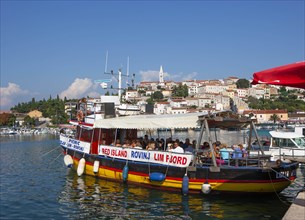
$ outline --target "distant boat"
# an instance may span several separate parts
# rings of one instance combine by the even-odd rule
[[[117,108],[118,115],[121,116],[122,116],[139,115],[141,112],[140,106],[136,105],[126,104],[120,104]]]

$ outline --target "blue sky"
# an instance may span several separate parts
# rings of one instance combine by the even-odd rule
[[[69,98],[79,98],[88,96],[97,96],[105,92],[94,80],[110,78],[104,74],[106,53],[108,50],[108,71],[121,69],[126,73],[128,56],[130,60],[129,73],[136,73],[136,82],[157,80],[160,64],[165,72],[165,80],[181,81],[187,79],[222,79],[230,76],[251,79],[254,72],[303,60],[305,55],[304,35],[305,17],[304,0],[275,1],[5,1],[1,0],[1,110],[6,110],[20,102],[29,102],[33,97],[38,100],[59,95]]]

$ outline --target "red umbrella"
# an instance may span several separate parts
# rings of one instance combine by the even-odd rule
[[[305,61],[301,61],[301,62],[294,63],[269,69],[254,73],[253,75],[253,79],[252,83],[253,85],[260,84],[267,84],[293,87],[305,89]]]

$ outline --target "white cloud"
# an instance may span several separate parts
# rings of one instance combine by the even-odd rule
[[[16,99],[20,99],[21,97],[29,94],[30,93],[26,90],[21,89],[20,86],[14,83],[8,83],[8,86],[6,87],[1,87],[0,90],[0,97],[1,109],[4,109],[12,107],[13,104],[16,103]]]
[[[184,75],[186,74],[182,74],[183,78],[182,76],[182,80],[191,80],[196,79],[197,73],[198,72],[194,72],[192,73]]]
[[[164,72],[164,79],[166,80],[181,81],[195,79],[196,75],[197,77],[197,72],[195,72],[188,74],[182,73],[174,74],[170,74],[166,72]],[[140,71],[141,81],[159,81],[159,71],[150,70],[148,71]]]
[[[65,96],[68,99],[76,99],[80,98],[85,97],[90,93],[93,88],[93,83],[91,79],[86,78],[82,79],[76,78],[72,84],[67,89],[60,93],[59,97],[63,99],[64,99]]]
[[[149,71],[140,71],[141,81],[159,81],[159,71],[151,70],[147,70]],[[170,74],[169,74],[166,72],[164,72],[163,75],[164,75],[164,79],[170,78]]]

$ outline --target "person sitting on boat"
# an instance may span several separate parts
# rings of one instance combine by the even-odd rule
[[[134,148],[137,149],[143,149],[143,148],[139,139],[135,141],[137,142],[136,143]]]
[[[221,159],[225,161],[229,160],[230,156],[230,154],[227,148],[227,145],[226,144],[222,144],[220,147],[220,155]]]
[[[189,138],[186,138],[185,141],[186,142],[182,144],[182,147],[185,151],[185,149],[190,147],[191,145]]]
[[[195,150],[192,144],[191,144],[186,148],[184,150],[185,154],[186,152],[193,153],[194,153]]]
[[[148,135],[145,135],[142,143],[143,148],[146,149],[147,146],[149,142]]]
[[[147,150],[155,150],[155,142],[154,141],[150,141],[147,146],[146,149]]]
[[[219,147],[218,147],[216,142],[214,142],[212,146],[213,146],[213,151],[215,158],[220,158],[219,149]],[[212,151],[209,151],[209,153],[208,157],[211,158],[212,158]]]
[[[136,147],[136,140],[132,140],[131,143],[131,147],[134,148]]]
[[[248,153],[242,144],[240,144],[238,145],[240,149],[242,152],[242,157],[245,158],[248,156]]]
[[[116,147],[121,147],[122,146],[119,139],[116,139],[115,144]]]
[[[210,146],[208,142],[204,142],[202,146],[201,147],[202,151],[205,152],[206,152],[210,150]]]
[[[239,145],[235,146],[237,145],[233,145],[233,149],[234,149],[232,157],[234,159],[242,158],[243,157],[243,153],[240,146]]]
[[[173,150],[173,146],[172,142],[168,142],[167,145],[167,149],[165,150],[169,151],[172,151]]]
[[[123,143],[122,147],[127,148],[133,147],[131,145],[131,141],[127,139],[125,139],[124,141],[124,145]]]
[[[182,153],[184,153],[184,151],[182,147],[180,145],[179,147],[179,142],[175,141],[173,147],[175,148],[171,150],[171,152]]]

